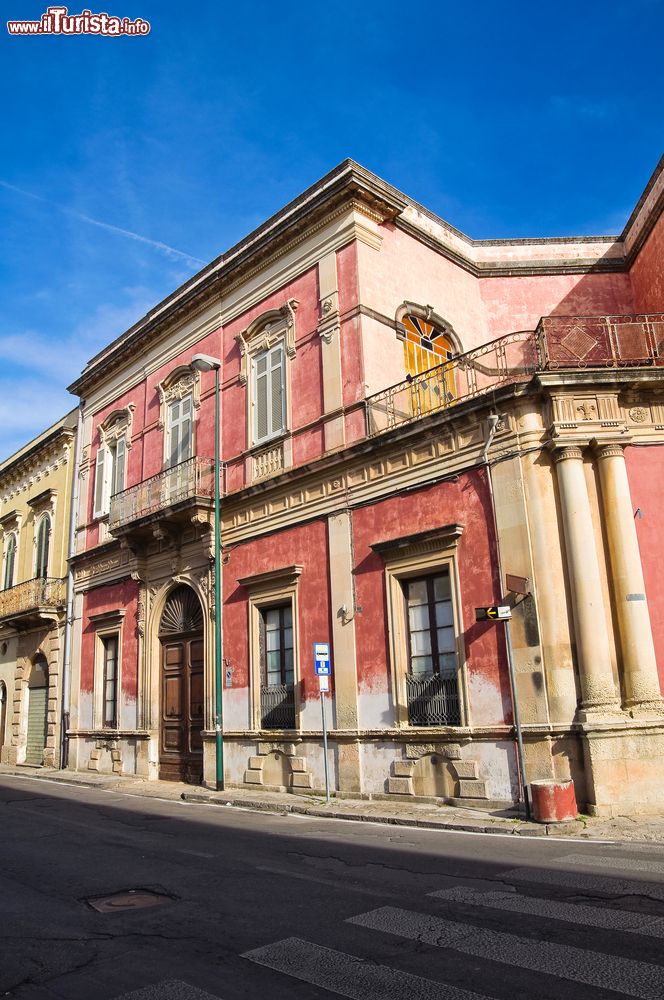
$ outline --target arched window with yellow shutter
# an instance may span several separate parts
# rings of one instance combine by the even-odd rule
[[[456,397],[455,374],[453,360],[457,352],[449,335],[434,323],[414,313],[408,313],[402,317],[406,377],[412,384],[412,402],[413,412],[427,412],[445,405]],[[426,372],[431,372],[430,378],[425,376]]]

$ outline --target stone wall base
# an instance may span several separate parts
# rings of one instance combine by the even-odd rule
[[[585,807],[589,814],[607,817],[664,812],[664,724],[660,721],[645,721],[622,728],[620,732],[608,727],[585,732],[582,737],[587,788],[587,800]]]

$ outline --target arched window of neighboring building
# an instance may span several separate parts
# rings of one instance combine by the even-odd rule
[[[14,585],[17,539],[16,534],[12,531],[6,538],[5,544],[3,589],[9,589]]]
[[[49,553],[51,532],[51,519],[49,514],[44,514],[40,520],[37,535],[35,578],[46,578],[48,574]]]

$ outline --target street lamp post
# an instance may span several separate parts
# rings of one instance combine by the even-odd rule
[[[204,354],[196,354],[192,359],[191,366],[200,372],[215,371],[215,421],[214,430],[215,444],[214,467],[214,517],[215,613],[215,726],[216,748],[216,790],[224,790],[223,734],[222,659],[221,579],[220,538],[220,448],[219,441],[220,419],[220,394],[219,375],[221,367],[220,359]]]

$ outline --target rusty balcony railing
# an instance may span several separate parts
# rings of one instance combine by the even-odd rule
[[[529,380],[541,365],[534,333],[525,331],[508,335],[470,351],[425,372],[409,377],[402,382],[369,397],[365,400],[367,436],[372,436],[397,426],[486,393],[504,384]]]
[[[643,364],[664,365],[664,313],[656,314],[589,316],[547,316],[540,320],[536,332],[542,367],[547,370],[562,368],[624,367]]]
[[[25,614],[43,609],[53,610],[64,607],[66,600],[66,580],[57,578],[35,578],[16,585],[0,592],[0,619],[4,619]]]
[[[206,458],[194,457],[159,473],[140,483],[116,494],[111,499],[108,525],[111,532],[131,524],[136,521],[190,500],[200,498],[209,499],[214,497],[214,461]]]

